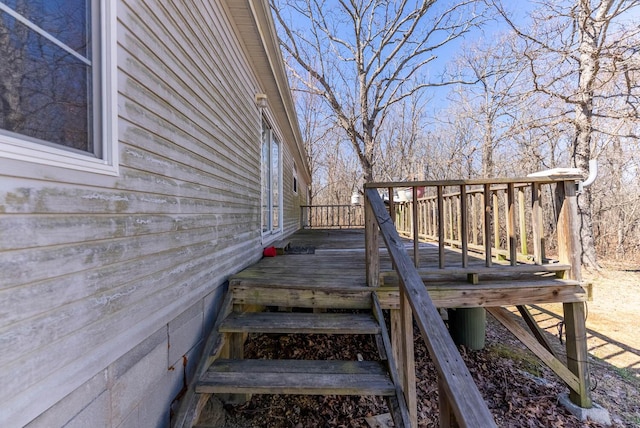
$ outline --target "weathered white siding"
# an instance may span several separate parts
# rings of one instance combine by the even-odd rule
[[[253,101],[256,93],[264,91],[226,8],[215,1],[122,0],[118,4],[118,116],[120,175],[111,177],[0,158],[0,404],[0,426],[99,426],[164,426],[168,423],[169,405],[181,388],[185,371],[191,370],[204,335],[210,326],[227,277],[260,258],[263,245],[260,229],[260,112]],[[283,187],[285,235],[299,228],[299,203],[305,203],[307,190],[303,174],[298,174],[298,194],[293,193],[293,157],[296,149],[283,143]]]

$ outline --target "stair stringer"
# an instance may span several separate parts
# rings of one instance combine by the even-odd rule
[[[398,373],[397,366],[392,349],[390,336],[387,329],[380,303],[375,292],[372,292],[372,307],[373,313],[380,325],[381,332],[380,334],[384,348],[388,370],[392,381],[395,386],[396,392],[395,396],[388,397],[387,399],[390,412],[396,427],[411,428],[411,422],[410,414],[402,387],[402,383]]]
[[[211,365],[219,356],[223,349],[227,339],[226,335],[219,332],[219,326],[233,310],[233,294],[231,290],[227,290],[226,294],[213,327],[206,342],[199,361],[193,376],[191,379],[185,379],[185,387],[181,393],[180,402],[177,412],[171,417],[171,428],[190,428],[197,424],[201,412],[212,394],[205,393],[197,393],[195,389],[198,379],[208,370]]]

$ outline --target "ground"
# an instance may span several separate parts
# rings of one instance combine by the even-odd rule
[[[611,412],[613,427],[640,427],[640,304],[640,269],[631,266],[606,265],[602,272],[585,273],[585,279],[593,284],[594,298],[588,305],[588,346],[591,356],[591,375],[594,401]],[[502,427],[600,427],[593,422],[580,422],[557,403],[557,397],[568,390],[562,382],[495,320],[488,316],[487,340],[485,350],[472,352],[461,348],[461,352],[498,425]],[[364,417],[387,412],[384,401],[374,397],[359,397],[273,396],[255,396],[246,404],[227,407],[227,427],[368,427]],[[359,354],[367,358],[376,358],[375,343],[367,336],[347,340],[339,336],[262,335],[250,337],[246,346],[247,358],[334,358],[355,359]],[[422,340],[416,333],[416,364],[420,427],[438,427],[437,377]],[[547,332],[554,348],[562,354],[563,348],[559,338],[562,305],[539,305],[530,308],[536,319]]]

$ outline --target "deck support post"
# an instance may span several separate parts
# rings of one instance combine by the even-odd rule
[[[441,379],[439,377],[438,382],[438,394],[439,416],[439,424],[440,428],[453,428],[458,427],[449,400],[447,396],[446,390]]]
[[[409,412],[409,416],[411,421],[411,426],[417,426],[417,398],[415,368],[413,336],[413,322],[411,309],[407,300],[402,291],[400,291],[400,309],[390,309],[391,333],[392,349],[398,375],[401,382],[401,386]],[[409,326],[411,327],[410,333],[407,331]]]
[[[579,391],[571,389],[569,399],[575,404],[583,408],[592,408],[592,403],[589,372],[584,303],[563,303],[564,315],[564,321],[566,334],[567,368],[577,376],[579,381]]]
[[[244,344],[248,334],[242,333],[227,333],[227,341],[223,349],[221,357],[230,359],[239,360],[244,359]],[[218,397],[225,403],[234,404],[234,405],[246,403],[251,399],[251,394],[219,394]],[[249,306],[238,304],[233,304],[233,312],[240,313],[250,310]]]
[[[392,347],[397,370],[402,383],[402,389],[409,412],[411,422],[411,426],[417,426],[417,401],[413,331],[413,316],[411,307],[407,299],[402,287],[400,287],[400,294],[399,298],[400,310],[391,310]]]
[[[378,226],[373,209],[365,191],[365,195],[364,199],[365,203],[365,248],[366,270],[366,281],[368,286],[373,287],[379,287],[380,283],[380,269],[379,246],[379,237]]]
[[[580,382],[578,390],[571,390],[570,398],[573,403],[584,408],[592,407],[588,361],[588,354],[586,337],[585,312],[584,303],[563,303],[566,337],[567,366],[571,372],[575,374]],[[579,234],[577,208],[576,185],[574,180],[559,182],[556,188],[556,195],[561,204],[559,212],[557,225],[558,251],[560,263],[568,264],[572,267],[564,273],[566,279],[581,280],[580,244],[578,240]]]

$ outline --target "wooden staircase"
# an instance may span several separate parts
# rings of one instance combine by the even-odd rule
[[[384,396],[387,400],[396,427],[410,427],[408,410],[399,382],[393,359],[388,332],[377,300],[369,290],[358,294],[358,299],[352,299],[354,311],[327,312],[333,305],[329,304],[320,306],[311,300],[297,300],[301,289],[297,287],[270,287],[270,292],[252,296],[250,305],[244,304],[242,287],[237,295],[232,280],[225,302],[205,350],[209,358],[204,358],[196,370],[195,388],[187,392],[182,401],[180,410],[173,419],[172,427],[191,427],[197,425],[201,410],[212,394],[221,394],[225,398],[237,401],[249,398],[251,394],[337,395]],[[274,359],[244,359],[244,342],[248,333],[288,334],[373,335],[378,346],[380,361],[308,360]],[[283,300],[297,302],[303,307],[288,307],[284,310],[269,312],[263,309],[280,307]],[[336,299],[340,299],[340,290],[335,290]],[[365,304],[369,309],[364,311]]]

